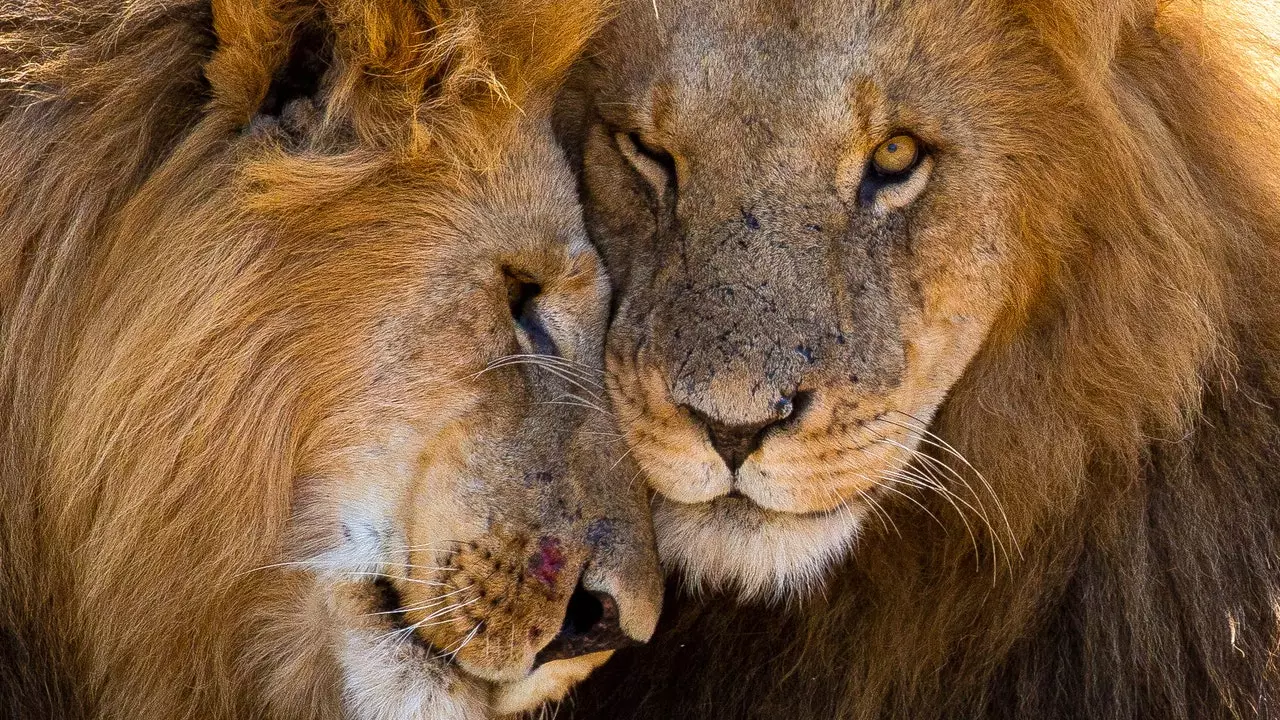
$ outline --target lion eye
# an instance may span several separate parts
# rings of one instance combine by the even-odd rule
[[[668,152],[649,144],[636,132],[616,132],[613,138],[619,151],[632,167],[661,195],[669,185],[674,186],[676,179],[676,167],[674,159]]]
[[[872,163],[876,172],[884,176],[900,176],[915,168],[920,160],[921,154],[918,141],[910,135],[901,134],[893,137],[879,145],[875,150],[872,157]]]
[[[541,285],[527,276],[508,270],[505,273],[508,306],[521,340],[526,340],[534,353],[541,354],[556,354],[556,345],[538,315],[536,302],[542,291]]]

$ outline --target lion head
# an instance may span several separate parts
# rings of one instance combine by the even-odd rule
[[[671,595],[655,641],[619,656],[575,698],[575,718],[675,718],[1179,720],[1275,717],[1280,683],[1280,494],[1280,274],[1280,85],[1280,36],[1274,2],[937,0],[907,2],[633,0],[585,54],[559,112],[561,137],[577,156],[591,231],[616,286],[606,361],[620,419],[656,496],[655,527],[662,556],[685,575],[739,592]],[[801,591],[830,564],[823,590],[782,606],[742,601],[742,592]]]
[[[989,447],[1023,448],[1033,424],[1006,433],[994,418],[1038,419],[1053,437],[1037,460],[1074,469],[1095,443],[1129,443],[1135,432],[1174,436],[1219,346],[1225,309],[1224,248],[1189,184],[1199,169],[1173,149],[1171,91],[1155,82],[1157,53],[1142,49],[1168,27],[1193,27],[1198,11],[1169,3],[1157,20],[1157,3],[881,2],[628,2],[598,38],[561,103],[559,130],[580,168],[589,226],[617,288],[607,353],[609,383],[627,437],[653,491],[660,552],[694,581],[734,585],[746,595],[808,589],[868,525],[894,522],[877,508],[937,493],[947,498],[943,510],[983,527],[997,555],[1011,554],[1056,492],[1010,460],[978,467],[962,441],[973,435]],[[1270,111],[1239,92],[1222,127],[1220,151],[1208,154],[1223,172],[1257,175],[1243,126]],[[965,418],[942,437],[948,401]],[[1006,518],[1009,503],[1036,505],[1022,520]],[[1106,84],[1132,74],[1144,79],[1117,90]],[[1136,54],[1111,64],[1125,42]]]
[[[597,4],[583,0],[491,2],[101,2],[20,4],[0,11],[0,221],[0,416],[4,416],[0,556],[0,705],[22,717],[180,717],[473,718],[524,709],[561,695],[618,647],[644,641],[655,624],[661,588],[646,505],[598,393],[609,283],[582,225],[572,180],[550,132],[551,95],[596,21]]]

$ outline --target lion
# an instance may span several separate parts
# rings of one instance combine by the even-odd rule
[[[554,92],[600,16],[593,0],[90,0],[16,3],[0,7],[0,486],[0,716],[27,720],[227,718],[475,719],[532,708],[561,696],[617,648],[645,641],[656,624],[662,587],[647,504],[599,391],[610,282],[585,232],[571,172],[551,133]]]
[[[626,651],[581,691],[575,718],[1215,718],[1280,717],[1280,358],[1280,104],[1278,38],[1252,22],[1277,17],[1274,2],[1243,6],[1170,0],[943,0],[920,2],[631,0],[592,42],[557,104],[557,133],[579,175],[589,229],[614,283],[614,310],[606,348],[607,383],[624,432],[652,493],[660,557],[676,579],[658,637],[648,648]]]

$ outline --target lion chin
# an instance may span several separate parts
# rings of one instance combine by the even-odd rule
[[[785,513],[768,510],[745,498],[725,497],[696,505],[683,505],[656,495],[651,502],[659,553],[665,567],[681,574],[691,589],[729,590],[745,601],[803,598],[823,583],[829,571],[853,546],[865,515],[856,505],[845,505],[829,511],[804,514]]]

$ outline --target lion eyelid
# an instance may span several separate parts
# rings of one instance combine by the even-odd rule
[[[931,177],[934,163],[931,156],[925,154],[918,162],[915,167],[900,178],[888,183],[882,183],[871,188],[865,196],[860,192],[865,204],[872,208],[873,214],[882,215],[906,207],[922,195]]]
[[[645,179],[656,192],[661,193],[669,186],[674,187],[676,183],[676,168],[674,158],[668,153],[650,145],[635,131],[626,132],[620,131],[612,131],[612,137],[616,149],[634,170]]]
[[[549,330],[538,312],[539,298],[543,292],[542,284],[527,277],[507,271],[506,280],[508,295],[508,306],[518,341],[525,349],[537,354],[548,355],[558,355],[559,351],[556,343]]]

